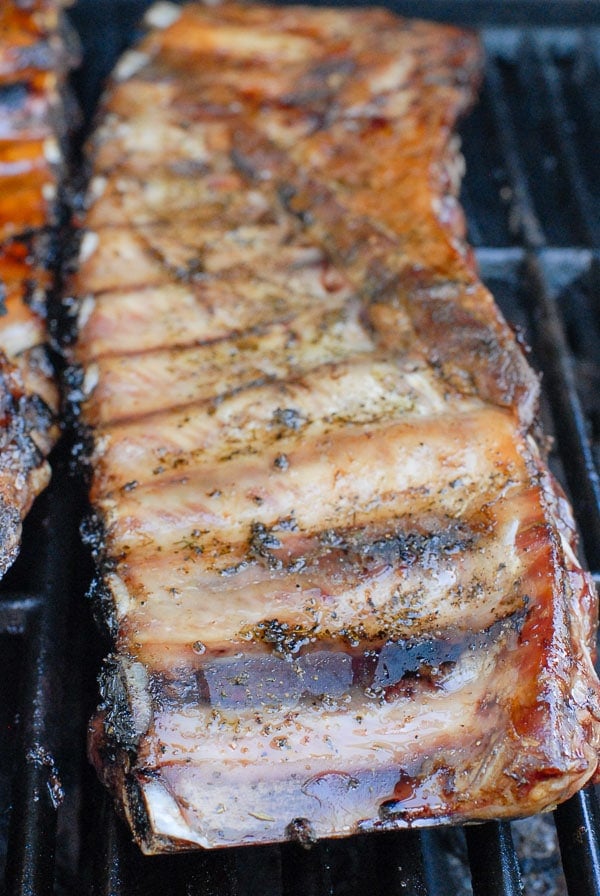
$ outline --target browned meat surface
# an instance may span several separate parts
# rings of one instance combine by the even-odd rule
[[[576,557],[572,514],[533,441],[539,383],[473,266],[456,197],[461,165],[452,127],[474,97],[481,65],[475,38],[454,28],[400,20],[385,12],[225,5],[156,6],[145,41],[119,63],[89,148],[92,168],[78,270],[71,280],[67,303],[76,310],[79,339],[71,351],[73,390],[89,446],[93,516],[88,534],[99,564],[94,593],[115,643],[101,680],[103,703],[90,728],[90,755],[147,852],[349,834],[378,828],[516,816],[550,808],[595,775],[600,740],[598,686],[592,664],[596,611],[594,592]]]
[[[49,227],[54,221],[62,162],[60,143],[63,130],[61,88],[72,57],[63,38],[60,11],[64,3],[39,0],[25,4],[7,0],[0,7],[0,404],[0,574],[6,570],[18,551],[22,520],[35,498],[47,483],[51,472],[46,458],[58,435],[55,418],[58,408],[58,392],[45,348],[45,300],[53,279],[47,267],[50,251]]]

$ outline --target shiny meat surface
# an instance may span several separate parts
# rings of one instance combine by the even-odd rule
[[[399,826],[517,816],[551,808],[595,775],[600,740],[598,686],[592,664],[596,617],[595,594],[574,553],[576,540],[570,509],[533,441],[539,383],[473,266],[456,197],[462,165],[452,129],[473,99],[482,65],[476,39],[454,28],[401,20],[383,12],[158,4],[148,15],[149,35],[118,65],[88,150],[92,164],[79,260],[66,297],[79,338],[70,348],[72,403],[78,407],[91,471],[92,514],[85,533],[98,562],[93,595],[115,645],[101,676],[102,704],[90,726],[90,755],[147,853],[298,838],[302,841]]]
[[[18,552],[22,521],[34,499],[49,481],[50,469],[46,458],[57,438],[58,391],[45,346],[46,297],[54,280],[48,268],[51,252],[50,227],[54,223],[62,168],[60,142],[64,129],[61,92],[66,73],[73,60],[64,38],[61,14],[62,2],[41,0],[25,4],[7,0],[0,7],[0,471],[0,573],[4,573]]]

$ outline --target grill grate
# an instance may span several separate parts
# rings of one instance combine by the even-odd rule
[[[69,609],[72,592],[72,562],[75,552],[77,528],[72,495],[57,483],[37,503],[26,525],[22,554],[17,564],[5,578],[0,603],[0,637],[7,647],[2,652],[3,674],[0,695],[3,716],[0,791],[2,814],[0,822],[0,857],[5,868],[6,893],[43,894],[52,892],[56,856],[57,830],[61,830],[59,807],[71,808],[64,800],[67,784],[73,784],[63,772],[65,737],[74,734],[67,708],[78,695],[75,687],[66,693],[66,666],[74,657],[74,644],[68,631]],[[64,857],[71,845],[60,836],[59,854]]]
[[[382,834],[321,843],[307,851],[295,843],[175,857],[141,858],[83,758],[85,725],[95,702],[94,674],[103,651],[81,601],[88,563],[78,549],[77,526],[82,499],[68,472],[67,447],[57,454],[55,482],[27,520],[23,555],[4,581],[0,595],[0,871],[5,868],[4,894],[52,894],[221,896],[349,896],[363,892],[423,896],[516,896],[526,890],[548,896],[600,896],[600,815],[593,787],[583,791],[549,817],[530,821]],[[489,63],[481,101],[462,129],[468,168],[462,196],[482,273],[508,318],[521,329],[532,348],[534,365],[544,373],[544,427],[555,439],[550,463],[572,497],[588,562],[600,584],[600,310],[598,306],[600,247],[598,147],[600,139],[600,29],[487,27],[484,31]],[[147,3],[142,0],[81,0],[70,14],[83,37],[89,63],[74,82],[84,107],[90,110],[103,77],[133,35],[134,22]],[[533,0],[418,0],[398,0],[396,10],[476,23],[600,23],[600,5],[592,0],[538,3]]]

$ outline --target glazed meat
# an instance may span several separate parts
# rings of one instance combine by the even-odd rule
[[[62,152],[60,144],[66,128],[63,99],[64,78],[74,59],[61,17],[62,2],[42,0],[25,4],[7,0],[0,10],[0,386],[2,421],[0,428],[0,573],[4,573],[18,552],[22,520],[33,501],[49,480],[50,468],[45,459],[57,438],[58,393],[45,345],[46,297],[54,281],[48,266],[54,251],[51,228],[55,223],[62,169]]]
[[[550,808],[594,777],[600,740],[598,686],[592,663],[596,616],[594,589],[577,560],[572,512],[535,445],[538,380],[474,268],[455,196],[462,166],[452,127],[474,98],[482,63],[474,36],[449,27],[401,20],[386,12],[224,5],[157,6],[148,14],[149,35],[119,63],[89,148],[93,171],[82,226],[80,260],[67,297],[79,338],[70,349],[72,394],[88,449],[93,513],[86,531],[98,564],[93,597],[114,643],[101,678],[102,704],[90,727],[90,755],[146,852],[337,836],[391,827],[517,816]]]

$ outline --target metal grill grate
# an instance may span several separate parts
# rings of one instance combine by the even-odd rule
[[[4,894],[56,894],[215,896],[349,896],[361,893],[421,896],[515,896],[525,891],[552,896],[600,896],[600,816],[593,788],[587,789],[543,820],[383,834],[322,843],[307,851],[295,844],[147,859],[140,856],[87,766],[84,755],[85,724],[95,702],[94,673],[103,652],[81,599],[87,566],[78,549],[76,534],[81,498],[68,473],[64,447],[52,489],[41,498],[26,526],[24,553],[3,584],[0,599],[0,869],[5,867]],[[482,272],[510,321],[522,329],[544,378],[544,425],[555,439],[551,462],[574,502],[587,559],[600,584],[600,215],[600,176],[597,159],[600,136],[600,29],[488,27],[484,32],[489,68],[481,101],[462,129],[468,170],[462,195]],[[71,14],[84,39],[88,62],[74,82],[85,108],[92,106],[101,78],[130,39],[144,0],[81,0]],[[600,23],[600,5],[592,0],[541,4],[528,0],[473,3],[468,0],[397,2],[396,10],[474,22]]]
[[[69,490],[60,487],[61,472],[59,466],[56,485],[37,502],[25,528],[23,550],[17,563],[4,580],[0,602],[1,681],[0,700],[2,723],[0,734],[0,866],[5,868],[5,893],[41,894],[53,892],[57,851],[63,861],[72,847],[62,830],[73,800],[65,801],[66,788],[72,793],[72,780],[67,771],[65,752],[69,737],[77,737],[72,706],[81,698],[77,688],[68,683],[67,667],[78,662],[78,647],[69,630],[70,603],[73,592],[72,569],[77,537],[77,507]]]

